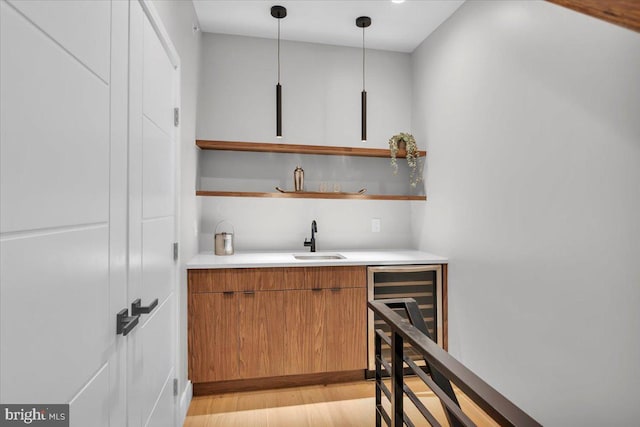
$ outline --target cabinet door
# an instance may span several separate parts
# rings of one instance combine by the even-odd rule
[[[284,354],[284,374],[289,375],[324,372],[326,368],[326,355],[325,348],[326,344],[325,333],[325,292],[320,289],[317,290],[293,290],[285,292],[285,331]]]
[[[285,320],[284,299],[284,291],[269,291],[259,292],[247,291],[239,295],[240,302],[239,307],[239,378],[249,378],[278,376],[284,374],[284,361],[282,355],[284,343],[284,324]]]
[[[210,293],[201,293],[189,295],[188,343],[189,349],[189,378],[194,383],[239,379],[238,354],[238,300],[240,296],[236,294]]]
[[[366,288],[336,288],[324,291],[326,300],[326,346],[327,372],[337,371],[362,369],[366,368]]]

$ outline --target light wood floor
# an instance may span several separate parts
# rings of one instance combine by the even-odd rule
[[[188,413],[183,427],[316,427],[375,427],[375,383],[371,381],[361,381],[352,383],[311,386],[254,392],[231,393],[208,396],[193,397]],[[443,425],[447,425],[439,400],[419,379],[409,378],[407,382],[421,400]],[[463,410],[478,426],[498,426],[485,414],[479,409],[465,396],[457,390],[455,390]],[[417,427],[428,425],[412,404],[405,397],[405,410]],[[386,411],[390,412],[389,404]]]

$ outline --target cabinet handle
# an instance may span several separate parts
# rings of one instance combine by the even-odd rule
[[[223,294],[226,295],[233,295],[234,293],[234,291],[224,291]]]
[[[339,287],[335,287],[330,289],[332,290],[330,291],[337,292],[341,291],[341,288]]]
[[[256,292],[252,290],[251,290],[244,291],[244,294],[247,295],[254,295],[255,293]]]
[[[312,291],[315,292],[322,291],[322,288],[312,288]]]
[[[117,326],[116,331],[117,335],[121,334],[124,336],[128,335],[135,327],[139,321],[139,315],[135,316],[128,316],[128,309],[126,308],[117,313]]]
[[[145,307],[141,305],[141,299],[136,299],[131,305],[131,312],[132,316],[135,316],[141,314],[147,314],[153,311],[158,304],[158,299],[156,298],[149,306]]]

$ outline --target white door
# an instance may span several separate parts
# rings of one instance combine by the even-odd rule
[[[173,258],[173,245],[176,233],[175,203],[176,155],[174,116],[177,91],[177,70],[166,46],[171,43],[161,35],[158,25],[148,13],[147,5],[132,0],[130,14],[130,155],[129,264],[129,301],[140,299],[144,307],[157,301],[157,306],[148,314],[142,314],[139,325],[130,335],[129,376],[130,391],[129,426],[173,426],[175,421],[175,402],[173,387],[176,354],[175,341],[176,298],[175,294],[176,264]]]
[[[122,426],[126,424],[125,363],[127,339],[116,335],[115,313],[127,305],[126,245],[127,217],[127,83],[128,5],[123,2],[98,2],[0,1],[1,148],[0,209],[0,394],[3,403],[40,404],[70,403],[71,426]]]

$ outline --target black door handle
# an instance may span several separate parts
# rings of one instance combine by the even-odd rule
[[[139,315],[137,316],[128,316],[128,309],[124,308],[117,315],[117,326],[116,330],[117,334],[121,334],[125,337],[132,330],[133,330],[138,323],[139,319]]]
[[[145,307],[141,305],[141,299],[136,299],[131,305],[131,312],[133,316],[150,313],[158,304],[158,299],[156,298],[149,306]]]

